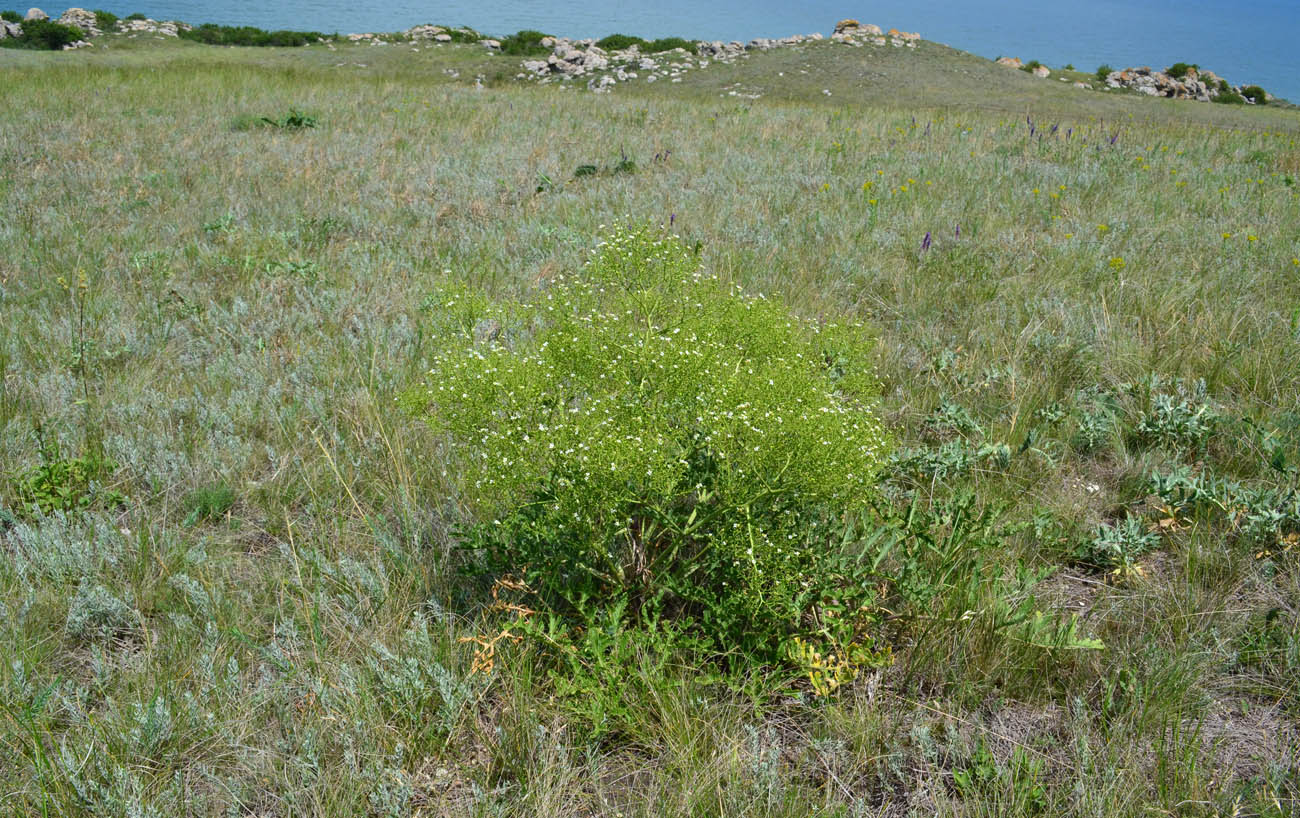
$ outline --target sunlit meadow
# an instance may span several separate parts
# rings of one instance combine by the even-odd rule
[[[0,54],[0,676],[0,794],[12,815],[927,815],[1294,815],[1300,788],[1300,499],[1300,121],[1292,110],[1237,110],[1074,91],[941,50],[922,53],[911,81],[890,53],[891,86],[863,88],[855,63],[828,44],[753,58],[675,87],[621,86],[608,95],[524,85],[467,49],[409,57],[363,48],[271,50],[128,45],[96,54]],[[863,322],[874,331],[880,419],[894,440],[869,521],[900,533],[899,606],[880,615],[892,641],[892,664],[845,675],[812,662],[729,675],[633,651],[610,686],[581,687],[532,642],[503,639],[486,665],[482,648],[501,629],[487,589],[460,576],[460,534],[476,512],[457,479],[455,446],[398,404],[436,363],[451,290],[488,304],[531,297],[557,277],[575,275],[616,220],[670,228],[708,274],[780,301],[808,322]],[[767,92],[752,102],[718,94],[740,80]],[[313,118],[316,127],[275,127],[291,110]]]

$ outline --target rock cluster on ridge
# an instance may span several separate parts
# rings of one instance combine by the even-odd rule
[[[844,19],[837,23],[830,39],[834,42],[861,47],[867,44],[882,46],[888,44],[898,48],[904,46],[915,48],[921,39],[920,33],[904,32],[891,28],[887,34],[879,26],[872,24],[863,24],[854,19]]]
[[[1184,72],[1177,76],[1171,73],[1172,67],[1162,72],[1143,66],[1111,71],[1104,77],[1105,89],[1128,89],[1148,96],[1209,102],[1224,93],[1242,94],[1242,86],[1232,86],[1212,71],[1191,66],[1181,66]],[[1002,56],[995,61],[998,65],[1024,70],[1025,64],[1019,58]],[[1048,78],[1052,73],[1047,67],[1039,65],[1032,69],[1031,73],[1040,78]],[[1090,83],[1075,81],[1074,87],[1085,89],[1094,88]],[[1068,77],[1062,77],[1062,81],[1068,81]],[[1247,98],[1246,103],[1253,102]]]

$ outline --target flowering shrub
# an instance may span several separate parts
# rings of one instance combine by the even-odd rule
[[[451,441],[457,478],[477,520],[463,531],[473,568],[526,589],[520,610],[543,613],[552,633],[613,620],[622,628],[652,627],[717,653],[734,652],[766,660],[788,658],[796,637],[839,650],[868,646],[874,587],[852,552],[831,536],[837,520],[867,505],[887,451],[887,438],[871,407],[875,382],[869,360],[873,341],[861,325],[801,321],[778,302],[729,288],[700,270],[697,259],[676,240],[649,228],[620,227],[601,245],[578,276],[555,278],[532,302],[475,307],[473,319],[445,322],[445,351],[437,355],[425,383],[405,396],[406,405]],[[449,311],[463,308],[460,299],[449,299]]]

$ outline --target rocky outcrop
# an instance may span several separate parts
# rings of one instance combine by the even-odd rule
[[[701,56],[722,60],[739,56],[745,52],[745,45],[738,41],[725,42],[719,41],[701,41],[696,45],[697,51]]]
[[[443,27],[429,24],[415,26],[402,33],[407,38],[413,40],[433,40],[438,34],[446,34],[447,30]]]
[[[573,40],[566,38],[546,37],[541,42],[542,46],[551,48],[553,52],[544,58],[525,60],[522,64],[525,73],[519,76],[539,78],[545,81],[551,79],[571,79],[601,72],[613,72],[588,82],[588,87],[595,91],[607,91],[615,83],[638,78],[637,71],[662,72],[663,76],[677,77],[686,64],[693,63],[684,48],[652,55],[642,55],[636,45],[620,50],[605,51],[589,39]]]
[[[23,32],[21,24],[0,20],[0,40],[12,37],[14,38],[21,37]]]
[[[160,36],[177,37],[179,31],[190,31],[193,27],[186,23],[175,21],[160,21],[148,18],[131,20],[125,19],[119,20],[116,25],[116,31],[133,37],[142,34],[152,34]]]
[[[94,13],[83,8],[68,8],[56,21],[61,24],[74,26],[81,30],[86,37],[97,37],[103,33],[98,26],[97,19]]]
[[[671,82],[680,82],[687,71],[705,68],[712,62],[728,63],[756,52],[804,44],[823,40],[821,33],[776,38],[757,38],[746,44],[741,42],[703,41],[695,43],[694,53],[681,48],[644,55],[636,43],[625,49],[605,51],[591,39],[574,39],[548,36],[539,41],[541,46],[552,50],[548,56],[523,60],[520,78],[532,78],[540,81],[567,80],[592,75],[587,84],[591,91],[606,92],[617,83],[643,78],[647,83],[665,79]]]
[[[49,16],[45,12],[38,8],[33,7],[28,10],[24,19],[30,21],[36,20],[45,21],[49,19]]]
[[[1242,88],[1232,86],[1212,71],[1182,65],[1186,72],[1176,78],[1167,71],[1157,71],[1144,65],[1111,72],[1105,77],[1105,89],[1127,89],[1149,96],[1174,99],[1183,99],[1207,102],[1228,91],[1241,95]],[[1020,59],[1011,57],[999,57],[995,63],[1011,68],[1024,69],[1025,65]],[[1047,67],[1030,63],[1034,68],[1029,72],[1040,78],[1051,77],[1051,71]],[[1095,87],[1089,82],[1075,81],[1072,86],[1082,89],[1091,90]],[[1062,76],[1061,81],[1068,82],[1070,78]]]
[[[394,34],[371,32],[346,34],[347,41],[354,43],[363,43],[376,46],[396,45],[404,42],[431,45],[442,45],[458,41],[462,42],[475,41],[479,44],[493,50],[498,50],[502,47],[500,41],[484,37],[477,31],[467,28],[455,28],[451,29],[431,24],[422,24]]]
[[[1192,99],[1205,102],[1211,101],[1222,92],[1226,82],[1212,71],[1189,68],[1182,77],[1175,78],[1166,72],[1156,71],[1144,66],[1110,72],[1105,81],[1107,87],[1114,89],[1126,88],[1149,96],[1179,99]],[[1231,89],[1239,94],[1239,89]]]
[[[729,63],[746,58],[753,53],[814,43],[824,39],[820,33],[776,38],[757,38],[748,42],[698,41],[693,52],[681,48],[650,54],[641,53],[637,44],[626,49],[605,51],[590,39],[574,39],[547,36],[539,41],[541,46],[551,50],[550,55],[523,60],[518,79],[533,79],[543,83],[587,77],[587,88],[597,92],[607,92],[619,83],[640,79],[648,83],[664,80],[674,83],[681,82],[688,71],[706,69],[711,63]],[[831,41],[862,46],[866,44],[916,47],[921,35],[894,31],[897,36],[886,38],[878,26],[862,24],[855,20],[841,20],[835,27]],[[738,86],[726,89],[726,95],[751,99],[758,99],[762,93],[746,92]]]
[[[861,47],[869,44],[878,46],[891,45],[895,47],[905,46],[915,48],[921,39],[919,33],[903,32],[892,28],[887,36],[879,26],[871,24],[861,24],[858,20],[846,19],[838,22],[830,39],[834,42]]]
[[[744,48],[748,51],[760,51],[818,41],[824,39],[820,33],[814,33],[809,35],[796,35],[780,38],[757,38],[750,41]]]

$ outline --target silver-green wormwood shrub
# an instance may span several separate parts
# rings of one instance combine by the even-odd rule
[[[406,405],[450,441],[456,477],[475,518],[462,532],[473,570],[510,581],[553,634],[600,621],[607,627],[655,629],[710,652],[778,662],[797,640],[859,654],[870,645],[875,586],[853,552],[834,537],[837,522],[867,506],[887,453],[887,436],[872,410],[875,381],[869,360],[873,342],[864,326],[801,320],[776,301],[728,287],[700,269],[698,259],[677,240],[648,227],[618,227],[600,244],[578,276],[553,278],[529,301],[494,306],[478,299],[474,314],[449,323],[426,382],[405,396]],[[460,301],[447,295],[438,314],[454,313]]]

